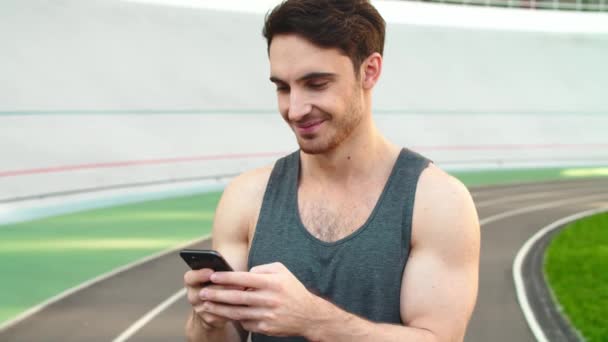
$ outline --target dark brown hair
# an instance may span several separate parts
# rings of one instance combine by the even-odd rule
[[[267,48],[269,49],[274,36],[281,34],[296,34],[308,40],[318,46],[328,48],[337,48],[350,58],[357,74],[361,63],[374,52],[383,53],[385,33],[385,21],[368,0],[286,0],[276,7],[266,15],[263,34],[267,41]]]

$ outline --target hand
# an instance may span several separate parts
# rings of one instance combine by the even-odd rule
[[[306,336],[314,324],[313,320],[321,302],[318,297],[309,292],[301,282],[283,265],[278,263],[253,267],[250,272],[218,272],[209,277],[214,284],[247,288],[247,290],[234,290],[220,289],[208,287],[201,291],[202,298],[208,300],[202,307],[206,313],[239,321],[246,330],[266,335],[279,336]]]
[[[206,312],[202,309],[207,301],[201,299],[200,294],[204,284],[210,281],[210,276],[215,272],[211,269],[202,269],[200,270],[192,270],[185,273],[184,278],[184,282],[187,289],[187,297],[195,312],[201,320],[204,327],[208,329],[215,328],[223,328],[230,319],[212,313]],[[206,285],[205,289],[223,290],[231,289],[242,290],[242,287],[225,286],[215,285]]]

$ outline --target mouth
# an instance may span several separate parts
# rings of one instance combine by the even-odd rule
[[[300,128],[304,128],[302,129],[308,128],[319,124],[324,120],[313,120],[303,123],[296,124],[297,127]]]
[[[313,133],[319,129],[322,124],[325,120],[321,119],[317,119],[319,120],[313,120],[302,123],[298,123],[295,125],[297,129],[298,132],[302,134],[309,134]]]

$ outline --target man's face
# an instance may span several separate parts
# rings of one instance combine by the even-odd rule
[[[355,76],[352,61],[338,50],[317,47],[305,39],[295,35],[278,35],[273,38],[269,53],[271,72],[271,80],[277,87],[277,93],[279,110],[283,118],[295,133],[300,148],[306,153],[317,154],[332,150],[348,137],[359,124],[363,116],[361,84]]]

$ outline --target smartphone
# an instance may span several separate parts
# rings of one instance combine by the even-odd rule
[[[233,271],[232,267],[226,261],[217,251],[210,250],[184,249],[180,251],[180,255],[184,261],[188,264],[190,268],[194,270],[198,270],[206,268],[212,269],[218,272]]]

